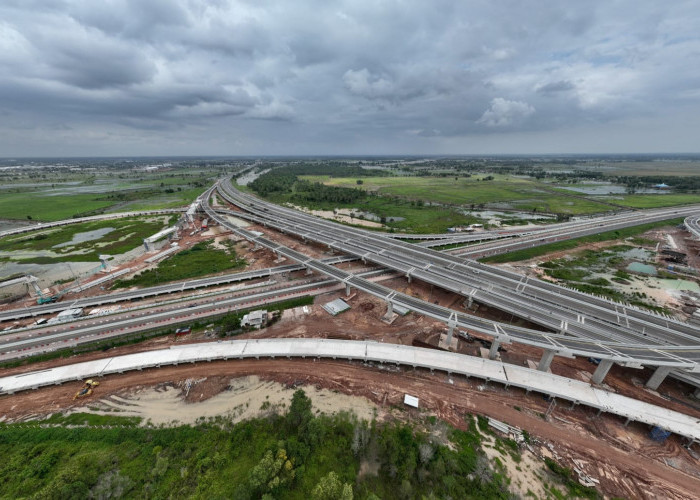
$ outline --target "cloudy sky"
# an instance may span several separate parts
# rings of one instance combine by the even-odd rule
[[[374,0],[265,1],[193,0],[1,0],[0,5],[0,156],[351,154],[410,154],[698,152],[700,134],[700,4],[695,0],[605,0],[601,1],[523,0],[390,1]]]

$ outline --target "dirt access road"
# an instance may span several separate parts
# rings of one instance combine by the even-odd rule
[[[544,443],[551,443],[553,452],[567,465],[573,465],[572,459],[581,459],[591,466],[586,472],[601,481],[600,489],[607,495],[635,498],[665,498],[682,499],[693,498],[700,489],[700,478],[692,475],[692,459],[673,437],[664,444],[657,444],[646,438],[646,427],[633,425],[625,429],[619,419],[613,416],[595,417],[592,411],[582,408],[567,409],[557,408],[551,421],[546,421],[540,416],[548,404],[536,395],[527,395],[516,389],[506,390],[498,386],[484,386],[480,381],[454,378],[421,370],[400,370],[394,367],[369,367],[359,363],[304,360],[242,360],[206,363],[190,366],[170,367],[104,377],[94,399],[168,382],[199,378],[236,377],[257,375],[264,379],[278,381],[290,386],[310,385],[365,397],[398,418],[420,424],[427,414],[433,414],[458,427],[464,427],[464,416],[468,413],[487,415],[524,429]],[[81,384],[77,382],[0,398],[4,418],[17,419],[47,414],[86,404],[89,400],[73,403],[72,396]],[[419,395],[421,410],[405,409],[401,403],[405,393]],[[684,453],[686,473],[663,463],[663,458],[673,456],[676,461]],[[220,383],[206,397],[226,388]],[[520,406],[513,406],[514,399]]]

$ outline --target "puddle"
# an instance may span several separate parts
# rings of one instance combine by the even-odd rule
[[[627,187],[610,183],[589,183],[591,184],[573,186],[565,184],[561,185],[557,185],[557,187],[580,193],[592,195],[621,194],[627,194]],[[634,194],[665,193],[657,189],[644,188],[646,189],[637,189]]]
[[[88,241],[97,240],[115,230],[115,228],[107,227],[105,228],[98,229],[91,231],[83,232],[74,234],[72,240],[70,241],[54,245],[52,248],[60,248],[74,245]]]
[[[538,220],[556,220],[556,216],[551,216],[543,214],[536,214],[521,212],[506,212],[487,210],[465,210],[460,211],[465,215],[488,219],[500,218],[507,219]]]
[[[633,248],[624,252],[618,253],[618,255],[626,259],[634,259],[644,261],[653,261],[653,257],[654,253],[652,251],[641,248]]]
[[[658,282],[662,288],[669,290],[683,290],[700,292],[700,286],[697,282],[686,280],[659,279]]]
[[[640,262],[633,262],[628,265],[626,269],[629,271],[648,275],[652,275],[654,276],[658,274],[655,266],[648,264],[644,264]]]

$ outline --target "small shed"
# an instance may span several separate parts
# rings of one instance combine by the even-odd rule
[[[267,310],[257,310],[249,313],[243,316],[241,320],[241,326],[244,327],[248,326],[259,327],[264,324],[267,320]]]
[[[321,306],[330,314],[335,316],[351,308],[346,302],[339,298],[327,303]]]
[[[419,399],[417,397],[406,394],[405,395],[404,400],[404,404],[411,407],[418,408],[419,403]]]

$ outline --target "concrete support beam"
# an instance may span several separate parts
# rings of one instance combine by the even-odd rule
[[[602,359],[594,372],[592,377],[591,382],[595,384],[599,384],[602,383],[607,374],[614,363],[612,360],[606,359]]]
[[[500,339],[496,338],[494,338],[492,342],[491,346],[489,350],[489,359],[493,360],[497,357],[500,344]]]
[[[410,274],[406,274],[406,277],[409,284],[412,282],[412,278]]]
[[[387,317],[390,317],[393,313],[393,306],[392,302],[388,301],[387,304]]]
[[[346,296],[349,296],[351,291],[351,285],[346,283],[345,290]]]
[[[671,368],[666,366],[659,366],[654,372],[650,378],[645,385],[652,390],[656,390],[665,379],[671,371]]]
[[[549,350],[545,350],[541,359],[538,365],[537,370],[546,372],[548,370],[555,355],[555,351]]]

